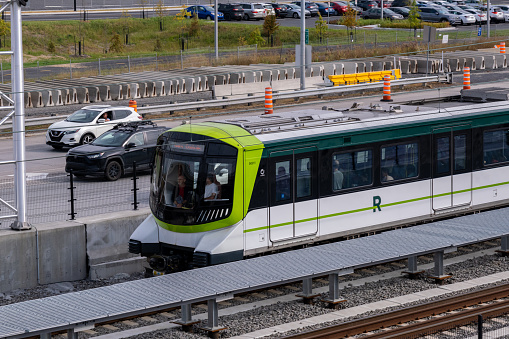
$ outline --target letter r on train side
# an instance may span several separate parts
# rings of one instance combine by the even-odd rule
[[[381,197],[379,196],[373,196],[373,212],[376,212],[376,210],[381,211],[380,204],[381,206]]]

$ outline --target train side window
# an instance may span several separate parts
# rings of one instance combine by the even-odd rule
[[[387,146],[381,148],[381,180],[382,182],[412,178],[418,176],[419,162],[419,151],[417,142],[399,145]]]
[[[488,131],[484,132],[483,139],[483,160],[484,166],[507,162],[509,158],[509,151],[508,138],[509,130],[497,130],[495,131]]]
[[[301,159],[296,159],[296,197],[299,198],[307,197],[311,195],[311,158],[305,158]]]
[[[436,172],[438,175],[446,173],[450,173],[450,137],[441,137],[436,139],[437,145],[437,153]]]
[[[291,183],[291,172],[290,161],[282,161],[280,162],[276,162],[275,170],[276,170],[275,176],[276,180],[276,202],[285,201],[291,199],[290,187]]]
[[[364,186],[372,184],[372,150],[364,150],[362,151],[334,154],[333,155],[332,163],[333,163],[332,187],[334,191],[361,186]]]
[[[467,139],[466,135],[458,135],[454,136],[454,171],[462,171],[466,169],[467,163],[467,145],[466,143]]]

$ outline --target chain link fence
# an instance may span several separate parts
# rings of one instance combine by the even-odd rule
[[[137,202],[137,209],[148,207],[148,202],[150,186],[150,176],[148,172],[137,173],[136,176],[130,175],[113,182],[101,178],[85,177],[73,177],[72,184],[70,174],[60,172],[48,174],[43,173],[33,174],[27,174],[26,196],[27,200],[27,219],[30,224],[36,224],[69,220],[101,214],[131,210],[135,209],[134,203]],[[15,185],[13,176],[6,176],[0,182],[0,228],[9,228],[15,218],[16,213],[13,209],[15,202]],[[137,191],[133,191],[136,184]]]

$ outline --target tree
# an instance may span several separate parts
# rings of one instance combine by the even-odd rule
[[[413,0],[412,3],[409,14],[408,18],[409,26],[410,24],[410,29],[414,28],[414,37],[417,37],[416,30],[419,27],[421,23],[420,16],[417,5],[415,0]]]
[[[5,44],[5,36],[10,34],[11,30],[10,29],[10,25],[9,23],[5,21],[0,19],[0,37],[1,35],[4,39],[4,46]],[[0,47],[2,47],[1,43],[1,39],[0,42]]]
[[[123,32],[125,36],[125,40],[124,42],[127,46],[129,43],[129,36],[130,30],[133,26],[132,17],[127,10],[123,10],[121,16],[119,20],[120,25],[121,25]]]
[[[196,13],[192,18],[191,24],[188,32],[189,36],[197,36],[199,35],[201,30],[199,21],[198,16]]]
[[[268,38],[270,42],[270,45],[272,48],[273,44],[273,35],[279,28],[279,23],[276,22],[276,16],[274,15],[269,15],[265,17],[263,27],[264,32]]]
[[[163,21],[166,14],[166,12],[164,8],[162,0],[159,0],[155,8],[155,12],[159,19],[160,32],[161,31],[163,30]]]
[[[241,46],[245,46],[247,43],[246,39],[242,36],[241,35],[238,39],[238,45]]]
[[[123,44],[121,43],[120,36],[118,33],[114,33],[114,34],[110,41],[110,51],[114,52],[119,53],[123,52]]]
[[[255,28],[250,34],[247,41],[249,45],[254,45],[256,44],[262,46],[265,44],[265,41],[261,35],[260,31],[258,27],[255,27]]]
[[[319,14],[319,18],[315,23],[315,28],[319,35],[319,40],[321,44],[322,42],[322,38],[325,37],[326,37],[328,28],[327,22],[322,18],[321,14]]]
[[[346,26],[348,31],[348,29],[352,30],[357,24],[357,14],[355,10],[349,6],[348,5],[347,11],[344,13],[342,21],[342,24]]]
[[[56,49],[54,44],[51,40],[48,44],[48,47],[47,48],[48,52],[54,54],[56,51]]]
[[[156,38],[154,50],[156,52],[162,51],[162,44],[160,39],[158,38]]]
[[[148,0],[138,0],[139,2],[139,4],[142,8],[142,18],[145,19],[145,7],[148,3]]]

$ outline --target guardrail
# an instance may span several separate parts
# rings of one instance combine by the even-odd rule
[[[169,104],[165,105],[161,105],[138,107],[138,113],[143,114],[160,114],[160,113],[202,109],[255,103],[265,101],[265,95],[258,95],[242,97],[235,97],[224,99],[220,99]],[[373,83],[366,83],[344,86],[324,87],[302,90],[297,90],[285,92],[273,92],[273,100],[290,99],[313,96],[341,93],[351,92],[363,90],[383,89],[383,82],[375,82]],[[452,73],[413,78],[396,80],[391,81],[391,86],[401,86],[415,84],[434,82],[441,82],[452,83]],[[47,125],[64,119],[69,115],[58,115],[60,116],[45,117],[29,119],[25,119],[25,126]],[[6,121],[0,126],[0,130],[3,130],[12,128],[12,121]]]
[[[148,114],[184,110],[200,109],[232,105],[246,104],[265,101],[264,94],[246,97],[210,100],[205,101],[181,103],[143,107],[138,108],[138,113]],[[289,99],[310,96],[333,94],[345,92],[350,92],[363,90],[383,88],[383,83],[377,82],[375,83],[366,83],[344,86],[326,87],[302,90],[298,90],[289,92],[273,92],[273,100]],[[391,81],[391,86],[399,86],[423,83],[436,82],[443,82],[452,83],[452,73],[436,75],[431,76],[397,80]]]

